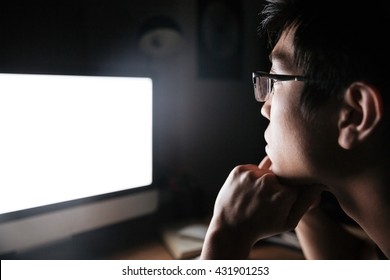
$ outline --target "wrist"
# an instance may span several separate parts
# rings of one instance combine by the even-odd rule
[[[247,259],[251,249],[254,243],[246,236],[245,231],[241,231],[234,227],[228,226],[218,221],[212,220],[209,226],[201,256],[202,259]]]

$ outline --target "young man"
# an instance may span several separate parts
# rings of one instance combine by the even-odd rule
[[[261,33],[268,36],[271,46],[270,58],[272,66],[269,72],[253,72],[256,100],[264,102],[261,112],[270,122],[265,134],[267,157],[258,165],[244,165],[236,167],[230,174],[217,197],[212,218],[200,259],[246,259],[254,243],[260,239],[279,233],[295,229],[302,246],[303,252],[308,259],[339,259],[372,258],[372,249],[337,222],[326,215],[319,206],[320,195],[324,191],[332,193],[345,213],[355,221],[386,257],[390,257],[390,185],[388,124],[390,84],[389,71],[390,49],[382,40],[386,35],[389,16],[383,1],[373,0],[368,3],[361,1],[344,1],[342,6],[340,2],[325,0],[268,0],[262,14]]]

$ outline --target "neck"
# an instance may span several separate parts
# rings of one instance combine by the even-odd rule
[[[390,240],[389,236],[390,226],[390,176],[384,174],[390,174],[386,164],[381,166],[377,166],[363,172],[357,173],[358,175],[343,180],[333,185],[330,188],[337,198],[341,206],[345,212],[361,226],[370,237],[380,248],[389,259],[390,257]]]

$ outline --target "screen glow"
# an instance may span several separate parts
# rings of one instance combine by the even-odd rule
[[[152,80],[148,78],[48,75],[12,74],[0,74],[0,214],[61,202],[143,186],[151,184],[152,179]]]

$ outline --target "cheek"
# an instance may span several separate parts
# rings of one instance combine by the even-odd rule
[[[269,146],[267,151],[273,163],[272,166],[273,171],[279,176],[292,179],[295,178],[304,178],[309,176],[308,172],[307,153],[310,145],[307,141],[307,131],[304,120],[300,118],[301,114],[294,106],[283,106],[283,103],[275,103],[271,111],[271,119],[267,134],[269,137]]]
[[[284,177],[298,177],[307,176],[306,171],[307,171],[306,156],[307,144],[306,146],[303,138],[297,133],[298,131],[292,126],[283,126],[278,128],[276,133],[272,133],[272,138],[274,139],[271,144],[269,149],[270,157],[273,163],[272,166],[273,171],[278,175]]]

